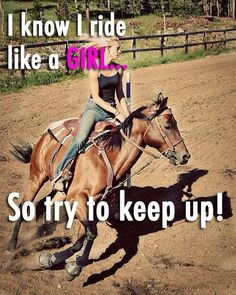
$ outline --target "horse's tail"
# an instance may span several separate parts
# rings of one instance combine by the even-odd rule
[[[12,154],[20,161],[24,163],[29,163],[31,159],[31,155],[33,150],[33,144],[27,143],[26,143],[21,146],[13,145],[12,143],[12,149],[10,150],[11,154]]]

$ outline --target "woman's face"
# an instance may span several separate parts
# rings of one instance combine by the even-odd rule
[[[121,52],[120,49],[120,42],[118,41],[114,41],[110,47],[108,47],[109,56],[111,60],[116,60]]]

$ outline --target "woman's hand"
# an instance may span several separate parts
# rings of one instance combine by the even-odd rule
[[[123,123],[126,118],[124,114],[120,113],[115,117],[120,123]]]

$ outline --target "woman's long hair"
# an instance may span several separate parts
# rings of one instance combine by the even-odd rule
[[[115,42],[120,42],[119,38],[117,36],[107,37],[97,37],[99,36],[89,37],[88,35],[84,35],[81,39],[86,42],[86,44],[82,46],[86,48],[91,47],[93,47],[97,49],[109,47]]]

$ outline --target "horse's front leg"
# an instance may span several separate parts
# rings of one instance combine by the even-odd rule
[[[89,222],[86,227],[86,234],[84,242],[80,252],[75,261],[74,261],[67,263],[65,269],[67,274],[67,278],[70,282],[72,280],[81,273],[83,267],[87,265],[89,257],[89,255],[95,239],[97,235],[97,226],[95,221],[93,222]]]
[[[84,195],[82,195],[81,200],[79,200],[78,208],[76,213],[81,212],[79,215],[80,216],[79,220],[80,220],[82,225],[79,231],[78,238],[75,244],[68,248],[59,252],[51,253],[47,251],[42,252],[39,257],[39,268],[49,268],[53,266],[55,266],[63,262],[70,257],[80,250],[82,248],[84,240],[85,240],[86,233],[87,217],[87,212],[86,203],[87,197]]]
[[[97,230],[96,223],[90,223],[86,225],[83,223],[84,228],[86,228],[86,234],[81,236],[81,232],[77,241],[70,247],[66,249],[59,252],[51,253],[47,251],[42,252],[39,257],[39,269],[46,268],[50,268],[59,264],[63,262],[72,256],[79,251],[80,251],[79,255],[75,261],[71,262],[66,265],[66,271],[68,276],[68,280],[72,280],[75,277],[79,275],[83,267],[87,264],[89,255],[93,242],[97,235]]]
[[[90,251],[92,247],[93,242],[97,235],[97,229],[96,222],[88,222],[87,195],[81,193],[72,199],[79,201],[78,207],[76,213],[77,218],[79,219],[82,225],[79,231],[79,238],[73,246],[59,252],[51,253],[46,251],[42,253],[39,258],[39,268],[49,268],[59,264],[63,262],[77,252],[80,251],[79,255],[76,259],[76,261],[71,262],[66,265],[66,271],[68,276],[68,280],[72,280],[79,275],[83,267],[87,264]]]
[[[40,254],[39,259],[39,269],[41,269],[50,268],[59,264],[63,262],[72,256],[82,248],[84,242],[85,236],[84,236],[82,237],[81,237],[70,247],[66,249],[59,252],[51,253],[47,251],[44,251]]]

